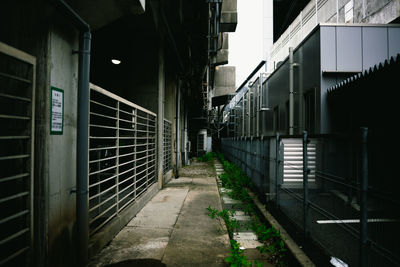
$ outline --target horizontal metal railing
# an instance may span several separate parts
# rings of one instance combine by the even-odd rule
[[[128,101],[97,86],[90,84],[90,112],[89,135],[89,230],[91,235],[104,226],[123,209],[133,202],[155,182],[156,172],[156,114]]]
[[[37,61],[34,57],[0,42],[0,169],[0,266],[27,266],[31,265],[30,257],[33,239],[33,177],[34,133],[35,71]]]
[[[163,174],[165,174],[170,170],[172,169],[172,129],[171,122],[165,119],[164,118],[163,141]]]

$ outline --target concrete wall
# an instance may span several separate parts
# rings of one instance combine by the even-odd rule
[[[78,50],[78,32],[64,21],[60,20],[55,22],[52,27],[50,34],[50,62],[51,66],[50,75],[50,86],[64,90],[64,127],[62,135],[46,135],[49,141],[48,152],[49,161],[48,165],[49,181],[49,192],[48,199],[49,203],[48,214],[48,227],[49,266],[71,266],[75,259],[74,230],[76,219],[76,194],[70,192],[76,187],[76,156],[77,134],[77,97],[78,67],[78,54],[72,54],[71,50]],[[49,96],[45,101],[50,101]]]
[[[377,1],[371,0],[354,0],[354,22],[359,23],[385,24],[389,23],[400,16],[400,0],[381,0]]]
[[[69,22],[56,11],[53,6],[47,4],[43,1],[38,0],[34,1],[6,1],[0,11],[1,25],[7,25],[7,27],[0,27],[0,40],[37,58],[36,72],[35,127],[34,198],[34,249],[29,266],[71,266],[76,265],[74,238],[75,216],[75,194],[70,193],[71,189],[75,188],[76,178],[76,119],[77,115],[76,106],[78,54],[73,55],[72,50],[78,50],[78,38],[77,31],[71,27]],[[64,90],[64,135],[50,135],[50,86],[54,86]]]
[[[217,53],[215,65],[221,65],[226,64],[228,63],[229,47],[229,35],[228,33],[224,33],[221,35],[223,36],[218,39],[218,47],[221,47],[221,49],[217,51]]]
[[[165,86],[164,111],[164,117],[171,122],[171,140],[172,146],[171,151],[172,153],[171,161],[172,168],[175,164],[176,160],[176,153],[174,153],[176,150],[176,144],[175,140],[176,132],[176,97],[177,81],[177,77],[173,74],[167,72],[166,75],[165,83],[166,82]]]

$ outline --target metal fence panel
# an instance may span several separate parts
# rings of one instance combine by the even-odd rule
[[[164,120],[164,124],[163,141],[164,145],[163,166],[163,174],[165,174],[170,170],[172,169],[172,129],[171,122],[165,119]]]
[[[113,218],[123,209],[138,198],[142,194],[156,181],[156,115],[149,111],[111,93],[101,88],[91,84],[90,89],[89,162],[89,229],[91,236]]]
[[[0,266],[29,266],[33,239],[33,187],[34,147],[35,77],[36,61],[34,57],[0,42],[0,169],[0,251]]]
[[[331,255],[339,258],[351,266],[400,266],[400,250],[395,237],[400,234],[400,198],[393,194],[394,190],[389,190],[387,179],[386,184],[382,184],[381,172],[383,155],[375,154],[385,149],[379,138],[361,143],[360,137],[349,136],[283,137],[275,138],[254,139],[250,138],[231,138],[221,139],[222,151],[227,159],[237,164],[253,179],[258,192],[267,192],[267,201],[272,201],[281,213],[300,231],[304,233],[304,240],[311,240]],[[393,186],[398,182],[392,180]]]

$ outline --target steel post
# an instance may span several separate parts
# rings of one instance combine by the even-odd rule
[[[279,180],[279,176],[280,152],[280,136],[278,132],[276,135],[276,152],[275,156],[276,158],[275,163],[276,161],[275,172],[275,180],[276,178],[275,185],[275,189],[276,205],[279,209],[279,195],[280,187]]]
[[[367,146],[368,132],[368,128],[361,128],[361,176],[360,193],[361,197],[360,214],[360,262],[359,266],[367,266],[367,249],[368,235],[367,222],[368,216],[367,201],[368,179],[368,150]]]
[[[293,47],[289,47],[289,134],[292,135],[294,134],[294,66],[293,51]]]
[[[308,144],[309,140],[308,139],[307,133],[305,130],[303,133],[303,206],[304,218],[303,216],[304,224],[304,237],[308,239],[309,233],[309,193],[308,180],[308,176],[310,171],[308,167]]]

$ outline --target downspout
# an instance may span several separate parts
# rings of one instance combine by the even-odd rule
[[[186,166],[188,163],[188,153],[189,153],[187,149],[188,137],[188,114],[189,113],[185,112],[184,127],[185,138],[184,139],[184,147],[185,158],[184,160]]]
[[[159,44],[159,49],[158,80],[158,116],[157,120],[158,124],[157,138],[158,146],[158,189],[162,189],[164,185],[163,176],[163,169],[164,157],[163,159],[164,151],[164,141],[163,143],[164,138],[163,134],[164,130],[164,100],[165,102],[164,95],[165,86],[164,59],[164,42],[162,30],[161,29]]]
[[[77,255],[80,266],[85,266],[88,261],[89,220],[88,219],[88,173],[89,125],[89,86],[90,64],[91,36],[90,27],[64,0],[56,0],[55,3],[60,9],[77,28],[80,32],[79,49],[78,82],[78,113],[77,136],[77,174],[76,195],[77,239]]]
[[[294,68],[298,66],[298,64],[294,63],[293,52],[293,47],[289,47],[289,135],[293,135],[294,133]]]
[[[180,149],[179,140],[180,122],[180,90],[181,82],[179,77],[178,82],[176,97],[176,143],[176,157],[175,174],[175,178],[178,178],[179,176],[178,170],[179,162],[179,153]]]
[[[78,90],[78,115],[77,154],[77,198],[76,202],[77,208],[77,229],[78,251],[78,259],[82,265],[86,264],[88,260],[89,221],[88,218],[88,169],[89,161],[88,157],[89,145],[89,92],[90,58],[91,36],[90,31],[80,33],[80,42]]]

